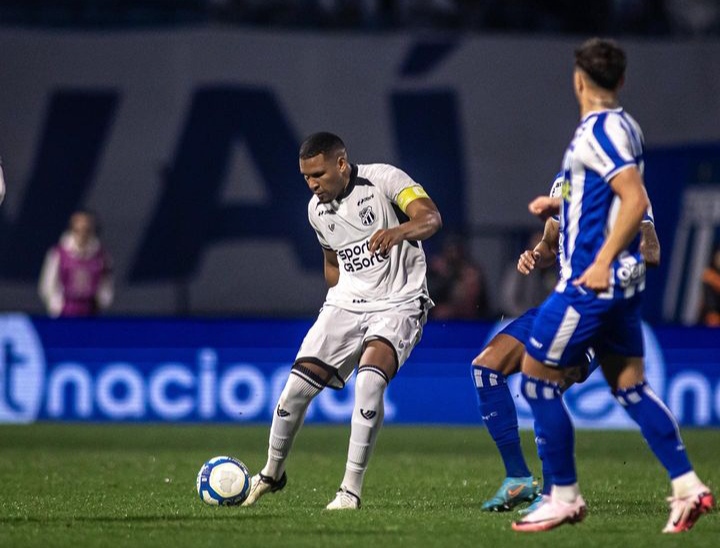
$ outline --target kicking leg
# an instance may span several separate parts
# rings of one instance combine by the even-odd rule
[[[524,351],[524,345],[514,337],[498,333],[472,362],[472,374],[477,393],[481,417],[502,458],[506,473],[506,477],[499,489],[493,497],[483,503],[482,509],[488,511],[506,511],[523,502],[533,500],[537,494],[537,487],[523,455],[518,428],[517,411],[505,377],[518,371]]]
[[[287,479],[285,472],[285,463],[296,435],[303,423],[307,409],[312,400],[322,389],[327,381],[327,373],[315,364],[297,364],[293,367],[274,412],[269,438],[268,459],[264,467],[259,474],[253,476],[249,495],[242,506],[249,506],[255,504],[260,497],[268,493],[279,491],[285,486]]]

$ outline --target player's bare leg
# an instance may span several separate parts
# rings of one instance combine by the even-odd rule
[[[355,386],[355,404],[352,416],[351,430],[345,474],[335,498],[325,509],[334,510],[359,509],[361,505],[362,488],[365,474],[384,418],[384,394],[389,381],[395,374],[397,367],[394,351],[387,343],[374,339],[367,344],[360,361]]]

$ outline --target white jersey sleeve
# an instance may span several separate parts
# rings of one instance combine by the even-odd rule
[[[372,164],[364,166],[366,175],[390,201],[398,206],[404,213],[407,206],[413,199],[427,197],[424,189],[405,172],[397,167],[386,164]]]
[[[332,248],[325,238],[322,232],[320,224],[317,219],[319,219],[315,213],[316,205],[314,201],[310,201],[308,204],[308,219],[311,226],[315,232],[317,238],[319,243],[324,249],[331,250]]]
[[[607,183],[619,172],[629,167],[637,166],[638,147],[642,142],[642,136],[638,134],[639,128],[635,128],[617,113],[606,113],[608,114],[595,117],[594,121],[587,129],[582,140],[577,143],[579,158],[587,169],[594,171]]]

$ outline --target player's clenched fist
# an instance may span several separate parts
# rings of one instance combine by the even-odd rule
[[[384,255],[386,255],[394,245],[401,243],[404,239],[401,232],[396,229],[381,229],[372,235],[369,242],[369,252],[372,253],[378,252]]]
[[[536,251],[526,250],[520,256],[518,260],[517,266],[517,270],[524,275],[528,275],[535,268],[536,264],[540,257],[540,253]]]

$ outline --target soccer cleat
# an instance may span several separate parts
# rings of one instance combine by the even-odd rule
[[[282,490],[285,486],[287,482],[287,476],[284,471],[279,480],[275,480],[272,478],[259,473],[251,478],[251,485],[249,493],[247,497],[243,502],[241,506],[251,506],[255,504],[261,496]]]
[[[538,484],[531,475],[530,477],[507,477],[493,497],[482,504],[481,510],[488,511],[502,512],[507,511],[524,502],[534,501],[539,492]]]
[[[714,506],[714,499],[712,494],[708,488],[701,484],[690,495],[681,498],[677,497],[670,497],[667,499],[670,504],[670,515],[667,523],[662,532],[665,533],[678,533],[690,530],[702,515],[711,511]]]
[[[517,511],[519,515],[527,515],[537,510],[541,505],[546,503],[550,501],[550,496],[545,494],[539,494],[531,503],[530,505]]]
[[[342,488],[337,491],[336,496],[326,507],[327,510],[356,510],[361,508],[361,502],[359,497],[353,493]]]
[[[576,500],[572,503],[568,503],[552,497],[545,503],[540,505],[537,510],[529,514],[523,519],[512,524],[512,529],[516,531],[525,532],[540,532],[550,530],[567,523],[574,524],[583,520],[586,514],[586,506],[582,497],[578,496]]]

